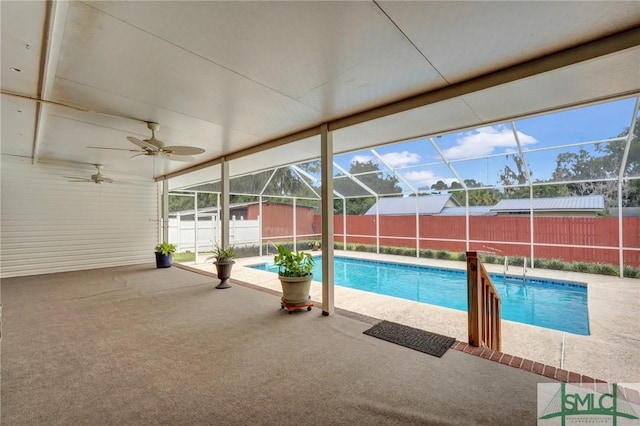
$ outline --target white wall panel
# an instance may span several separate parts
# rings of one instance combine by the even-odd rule
[[[115,180],[125,180],[128,184],[102,184],[69,182],[64,176],[89,176],[96,171],[90,167],[78,169],[65,166],[42,164],[32,164],[27,160],[3,157],[1,165],[0,277],[20,276],[154,262],[153,249],[158,239],[158,185],[150,179],[132,178],[111,175],[106,169],[103,174]]]

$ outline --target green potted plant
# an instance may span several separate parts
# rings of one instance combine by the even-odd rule
[[[172,244],[165,242],[156,245],[155,250],[156,264],[157,268],[169,268],[172,264],[172,255],[176,250],[176,246]]]
[[[281,283],[283,294],[281,301],[283,308],[288,308],[291,314],[291,309],[306,307],[310,310],[310,285],[313,278],[312,269],[315,262],[310,253],[300,252],[293,252],[282,245],[278,245],[278,253],[274,258],[274,262],[278,267],[278,275]]]
[[[236,257],[234,246],[222,247],[216,244],[216,248],[214,249],[213,254],[214,255],[207,259],[215,259],[213,263],[216,267],[218,279],[222,281],[215,287],[220,289],[231,288],[229,281],[233,264],[236,262],[232,260]]]
[[[310,242],[309,243],[309,249],[310,247],[313,251],[317,251],[319,250],[321,246],[321,242],[318,240],[314,240]]]

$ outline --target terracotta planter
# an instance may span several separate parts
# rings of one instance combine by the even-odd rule
[[[282,301],[290,306],[301,305],[305,305],[309,303],[310,297],[310,286],[314,276],[311,274],[303,277],[291,277],[279,276],[281,283],[283,294]]]
[[[221,289],[230,288],[231,286],[229,282],[230,277],[231,273],[232,267],[235,262],[236,261],[228,260],[227,261],[217,262],[213,262],[216,266],[217,274],[218,278],[222,281],[215,287]]]

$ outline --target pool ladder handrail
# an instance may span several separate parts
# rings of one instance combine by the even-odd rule
[[[270,240],[266,242],[266,256],[269,256],[269,253],[268,248],[270,243],[276,250],[277,253],[278,249],[278,246],[274,243]]]

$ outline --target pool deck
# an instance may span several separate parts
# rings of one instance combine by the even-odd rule
[[[588,285],[588,307],[591,335],[583,336],[505,320],[502,321],[502,353],[532,361],[566,371],[609,382],[634,384],[634,388],[640,390],[640,280],[571,272],[536,269],[529,269],[526,276],[584,283]],[[334,299],[336,307],[356,314],[400,323],[410,326],[454,337],[461,342],[467,342],[467,312],[336,286]],[[272,261],[272,256],[237,259],[232,272],[232,280],[247,283],[277,292],[282,290],[276,274],[246,267],[258,263]],[[390,255],[378,255],[370,253],[336,251],[335,255],[357,258],[454,269],[465,269],[466,263],[433,259],[421,259]],[[311,299],[318,302],[322,301],[321,282],[312,282]],[[215,266],[208,262],[199,264],[185,264],[202,271],[215,274]],[[489,273],[503,273],[503,265],[484,265]],[[508,274],[522,275],[522,268],[509,266]]]

